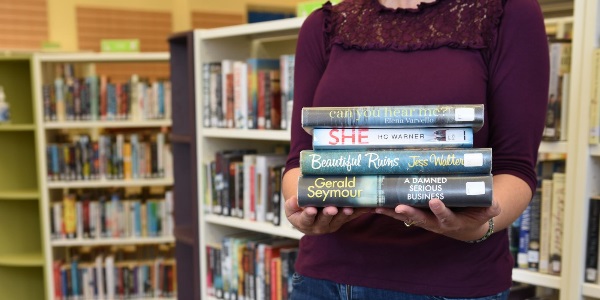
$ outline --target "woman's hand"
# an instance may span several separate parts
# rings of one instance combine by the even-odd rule
[[[433,199],[429,201],[429,209],[418,208],[405,205],[398,205],[395,209],[387,208],[377,208],[374,212],[389,216],[404,222],[406,226],[415,226],[462,241],[472,241],[481,238],[489,229],[488,221],[492,218],[498,216],[502,210],[496,201],[489,207],[459,208],[454,210],[448,209],[440,199]]]
[[[350,208],[339,208],[331,206],[326,207],[319,211],[316,207],[306,207],[302,208],[298,206],[297,199],[295,195],[285,201],[285,212],[288,219],[293,226],[305,234],[310,235],[315,235],[329,233],[337,231],[341,226],[365,213],[373,212],[373,209],[361,208],[362,209]]]

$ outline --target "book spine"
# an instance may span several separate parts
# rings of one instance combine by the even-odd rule
[[[591,198],[589,202],[588,219],[588,223],[586,243],[585,271],[584,282],[597,283],[598,263],[599,240],[600,208],[600,198]]]
[[[564,51],[571,48],[569,44],[560,42],[555,42],[550,44],[549,50],[550,60],[550,73],[547,110],[544,130],[543,135],[543,140],[554,141],[559,140],[560,134],[561,94],[563,68],[562,63],[563,60],[570,59],[565,55],[571,52],[569,51]]]
[[[529,239],[527,249],[527,260],[528,268],[533,271],[537,271],[539,268],[539,253],[541,236],[540,235],[541,211],[541,193],[536,192],[533,196],[529,204],[530,208],[530,220]]]
[[[544,179],[540,185],[541,187],[539,192],[541,196],[540,219],[540,242],[539,257],[538,272],[547,274],[549,271],[550,234],[551,228],[551,211],[552,199],[551,195],[552,187],[552,179]]]
[[[248,74],[247,67],[246,63],[241,61],[236,61],[234,64],[233,89],[234,87],[234,128],[246,128],[247,124],[247,89],[248,91],[247,84],[248,84],[247,79]]]
[[[399,175],[374,175],[372,176],[303,176],[299,178],[298,187],[298,203],[300,207],[309,206],[322,207],[327,206],[350,207],[393,207],[402,204],[420,207],[425,207],[431,199],[437,198],[443,201],[447,207],[489,207],[492,202],[492,175],[469,176]]]
[[[552,201],[550,247],[550,274],[560,274],[562,269],[562,244],[563,236],[564,216],[565,194],[565,173],[554,172],[552,176]]]
[[[473,149],[434,149],[412,150],[339,150],[322,151],[304,150],[300,152],[300,172],[305,175],[368,174],[485,174],[491,173],[492,157],[492,148],[475,148]]]
[[[483,126],[484,118],[484,105],[409,105],[407,106],[368,106],[346,107],[306,107],[302,109],[301,122],[302,127],[309,133],[315,128],[348,127],[381,127],[404,128],[429,127],[471,127],[476,131]]]
[[[411,148],[473,148],[473,128],[394,128],[390,129],[372,128],[319,128],[313,130],[313,150],[324,149],[330,150],[333,149],[365,149],[388,148],[406,149]]]

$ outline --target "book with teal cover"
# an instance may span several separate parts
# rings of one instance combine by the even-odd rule
[[[430,149],[408,150],[385,149],[379,150],[332,150],[322,151],[304,150],[300,152],[300,170],[303,175],[343,175],[394,174],[490,174],[492,164],[492,148],[471,148],[469,149]]]
[[[298,179],[298,205],[302,207],[310,206],[319,207],[331,206],[342,207],[393,207],[402,204],[420,207],[426,207],[431,199],[438,198],[448,207],[489,207],[492,203],[492,174],[463,176],[451,175],[396,175],[334,176],[303,176]]]
[[[350,149],[382,149],[386,148],[403,149],[444,148],[473,148],[473,128],[408,128],[346,128],[317,128],[313,130],[313,149],[317,150]]]
[[[417,105],[395,106],[364,106],[342,107],[303,107],[301,117],[301,125],[309,134],[315,128],[352,127],[383,128],[409,128],[432,127],[472,127],[475,133],[484,125],[484,105],[457,104],[455,105]]]

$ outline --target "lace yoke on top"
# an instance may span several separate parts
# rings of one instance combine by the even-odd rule
[[[502,0],[441,0],[431,3],[422,3],[415,9],[393,9],[385,7],[376,0],[346,0],[334,6],[329,1],[322,7],[325,14],[325,31],[327,38],[327,49],[336,43],[347,49],[412,51],[437,48],[445,46],[456,48],[483,49],[491,46],[497,35],[497,30],[503,10]]]

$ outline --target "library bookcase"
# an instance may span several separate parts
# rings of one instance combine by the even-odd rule
[[[65,296],[65,280],[73,284],[69,289],[83,298],[94,289],[81,283],[75,288],[75,280],[82,280],[108,265],[110,256],[119,272],[136,272],[145,267],[162,270],[167,277],[167,264],[172,268],[175,238],[168,222],[171,209],[165,199],[173,184],[172,165],[166,155],[171,124],[170,113],[164,112],[169,78],[169,54],[165,52],[151,53],[37,53],[32,56],[32,95],[35,114],[30,117],[36,136],[36,151],[32,155],[38,163],[39,175],[39,189],[37,193],[41,209],[35,220],[42,225],[43,246],[39,260],[44,272],[46,300]],[[134,73],[140,76],[138,95],[144,94],[145,100],[131,100],[128,106],[110,107],[126,100],[107,100],[105,107],[96,106],[77,100],[70,106],[65,95],[61,96],[65,105],[58,105],[58,92],[67,90],[56,86],[57,80],[74,82],[82,86],[73,88],[73,99],[84,99],[83,92],[93,94],[91,84],[85,81],[93,76],[110,78],[106,81],[122,89],[121,97],[126,93],[124,87]],[[119,159],[113,166],[114,175],[107,176],[91,162],[102,159],[102,150],[93,150],[94,144],[101,148],[102,136],[108,144],[104,150],[114,154],[105,161]],[[175,299],[176,294],[164,285],[152,294],[145,294],[143,299]],[[155,163],[149,157],[161,160],[166,170],[160,175]],[[146,161],[139,159],[133,168],[134,155],[129,153],[145,154]],[[69,277],[65,273],[73,272],[71,268],[79,270],[79,279]],[[66,154],[57,156],[54,150],[55,146]],[[98,97],[108,99],[112,96],[106,87],[107,97]],[[68,159],[69,155],[84,167]],[[138,280],[135,284],[136,293],[140,285]],[[99,87],[97,95],[105,92]],[[129,293],[134,293],[132,289],[124,289]],[[161,257],[155,261],[151,257]],[[131,149],[125,154],[125,148]]]

